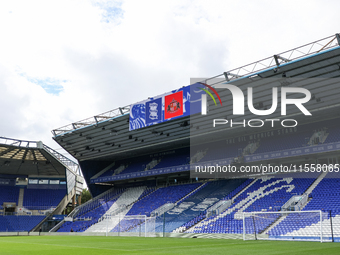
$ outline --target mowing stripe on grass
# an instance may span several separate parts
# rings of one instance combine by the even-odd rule
[[[139,251],[164,250],[164,247],[136,249],[123,249],[111,248],[86,246],[69,245],[57,244],[48,243],[30,242],[20,242],[16,241],[0,240],[0,242],[11,243],[17,243],[29,245],[37,245],[52,246],[65,247],[81,249],[97,249],[102,250],[123,251]],[[223,246],[240,245],[244,245],[247,243],[241,243],[237,242],[239,243],[227,243],[219,244],[201,245],[195,244],[188,246],[189,245],[177,246],[171,246],[171,249],[192,248],[196,249],[200,247],[209,247],[214,248],[211,246]],[[262,241],[258,241],[257,243],[261,242]]]
[[[339,255],[340,247],[340,243],[293,242],[277,241],[249,241],[226,239],[209,239],[199,238],[195,239],[189,238],[153,238],[131,237],[106,237],[84,236],[55,236],[21,237],[8,237],[0,238],[0,255],[35,255],[39,254],[52,255],[63,255],[67,254],[78,255],[159,255],[177,255],[181,254],[192,255],[204,255],[208,254],[221,255],[241,255],[245,254],[258,255],[284,255],[282,254],[315,255],[323,254],[332,255]]]

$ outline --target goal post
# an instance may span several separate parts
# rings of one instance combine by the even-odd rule
[[[331,241],[331,226],[329,217],[329,213],[319,210],[317,211],[288,211],[266,212],[243,212],[243,240],[287,240],[310,241],[318,241],[322,242]]]
[[[151,237],[155,237],[155,227],[156,217],[148,217],[145,215],[116,215],[114,216],[110,216],[110,222],[114,222],[114,227],[108,228],[106,230],[106,235],[109,235],[110,232],[114,232],[119,236],[128,236]],[[110,223],[107,224],[110,225]]]

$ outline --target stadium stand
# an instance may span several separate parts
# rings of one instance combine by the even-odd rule
[[[177,228],[190,221],[206,211],[210,207],[225,197],[245,181],[244,179],[237,179],[235,180],[224,180],[209,182],[189,197],[182,201],[175,207],[169,211],[165,213],[165,232],[171,232]],[[157,224],[156,230],[161,232],[162,224],[162,219],[158,219]]]
[[[80,171],[79,165],[44,144],[40,141],[29,141],[0,137],[0,232],[16,232],[47,231],[56,224],[53,218],[61,218],[62,212],[70,201],[75,206],[78,196],[81,192],[84,179],[79,175]]]
[[[97,223],[94,224],[85,231],[90,232],[104,232],[115,227],[119,223],[119,219],[112,219],[112,217],[118,214],[122,218],[127,214],[131,207],[133,203],[137,201],[145,191],[148,188],[145,186],[141,186],[139,187],[129,188],[124,191],[115,202],[110,205],[112,206],[107,206],[107,209],[103,215],[99,218]]]
[[[64,222],[63,223],[58,230],[58,232],[70,232],[72,228],[73,232],[82,232],[86,230],[91,226],[98,223],[98,219],[104,215],[108,211],[121,195],[125,191],[123,189],[114,190],[112,189],[107,192],[91,200],[87,203],[81,206],[76,209],[72,216],[74,220],[70,221]]]
[[[8,212],[8,207],[6,212],[0,212],[0,232],[13,232],[30,231],[46,217],[44,211],[57,206],[66,194],[66,189],[59,189],[30,189],[22,188],[18,186],[0,186],[0,196],[1,210],[3,210],[3,203],[10,203],[15,205],[13,209],[20,203],[20,190],[24,190],[26,195],[21,202],[23,203],[24,211],[12,211]]]
[[[333,217],[334,224],[338,225],[339,221],[340,209],[340,179],[336,178],[327,178],[325,177],[316,187],[309,195],[310,199],[307,205],[303,209],[302,211],[308,211],[319,210],[327,212],[327,217],[324,221],[324,226],[327,231],[323,234],[326,236],[330,236],[330,216]],[[314,235],[315,231],[310,231],[314,228],[320,228],[317,224],[321,219],[317,217],[303,218],[297,214],[291,214],[286,217],[282,222],[269,231],[268,235],[277,236],[283,235],[286,236],[299,236],[303,235],[307,236]],[[336,230],[337,234],[339,231],[337,228]]]
[[[24,195],[23,206],[28,209],[34,210],[38,210],[44,208],[44,209],[52,207],[56,207],[64,197],[66,194],[66,189],[25,189],[24,191]]]
[[[196,149],[197,153],[193,153],[195,162],[206,162],[230,158],[241,157],[247,155],[254,155],[271,152],[302,148],[319,144],[326,144],[340,141],[340,137],[338,134],[339,129],[338,126],[339,120],[328,120],[313,126],[307,125],[302,125],[297,128],[291,128],[287,131],[283,132],[278,135],[268,135],[268,137],[262,137],[258,138],[254,137],[252,141],[245,141],[229,143],[225,141],[211,143],[207,143],[204,147],[207,149],[201,153],[199,148]],[[189,164],[190,155],[181,151],[175,153],[169,154],[165,152],[165,156],[153,158],[147,156],[140,158],[131,158],[124,161],[118,162],[111,168],[100,176],[101,177],[132,173],[156,169],[167,168]],[[155,162],[151,167],[147,167],[150,162]],[[253,148],[249,148],[249,145],[254,145]],[[189,148],[186,149],[188,152]]]
[[[162,168],[176,166],[187,164],[189,163],[190,154],[182,154],[178,155],[178,154],[176,155],[168,155],[163,157],[159,159],[159,163],[153,168],[155,169]]]
[[[4,202],[10,202],[18,204],[19,194],[20,188],[15,186],[0,186],[0,209],[3,209],[3,207],[2,207]]]
[[[171,204],[175,203],[188,194],[199,187],[202,183],[197,183],[193,184],[188,184],[172,186],[160,188],[146,196],[141,196],[142,198],[133,205],[126,215],[144,215],[149,216],[152,212],[166,204]],[[136,225],[140,223],[138,220],[134,221],[128,221],[123,219],[120,223],[119,230],[117,225],[111,232],[124,231],[132,228]]]
[[[7,216],[0,215],[0,231],[3,232],[13,232],[30,231],[39,223],[46,217],[44,216],[29,216],[9,215],[5,215]]]
[[[242,212],[261,211],[261,210],[272,211],[279,211],[284,204],[286,202],[291,198],[292,194],[303,194],[315,179],[270,179],[268,180],[258,179],[252,186],[242,192],[234,201],[233,205],[219,215],[213,216],[204,220],[185,232],[192,233],[235,233],[242,234],[243,232]],[[260,232],[267,228],[272,222],[265,222],[263,225],[258,227],[257,231]]]

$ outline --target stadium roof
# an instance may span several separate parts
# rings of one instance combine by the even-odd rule
[[[39,141],[27,141],[2,137],[0,137],[0,174],[24,175],[37,176],[56,176],[65,177],[65,167],[75,173],[79,174],[79,168],[78,164],[68,159],[64,156],[45,145]]]
[[[334,48],[339,47],[340,43],[340,34],[336,34],[335,36],[330,36],[314,42],[272,56],[241,67],[237,68],[216,76],[201,81],[206,83],[210,80],[223,77],[223,82],[228,82],[240,79],[241,78],[248,78],[253,76],[266,70],[272,70],[278,67],[282,67],[287,63],[304,58]],[[89,126],[96,125],[109,120],[113,120],[116,118],[129,114],[130,110],[130,105],[121,107],[77,122],[52,130],[53,136],[55,137],[84,128]],[[222,81],[217,82],[221,83]]]
[[[212,129],[207,126],[193,126],[195,116],[180,118],[129,132],[129,106],[127,106],[80,121],[52,131],[55,139],[58,143],[80,161],[90,159],[112,159],[116,157],[129,156],[145,153],[154,153],[158,151],[189,145],[189,135],[201,136],[202,140],[209,141]],[[268,87],[269,79],[275,79],[279,86],[286,86],[282,83],[297,82],[292,80],[296,77],[319,79],[313,84],[305,84],[303,80],[299,81],[301,86],[307,86],[313,95],[313,103],[310,107],[311,111],[319,113],[308,119],[310,122],[321,120],[320,116],[325,119],[334,117],[334,112],[339,110],[340,106],[338,99],[340,95],[337,83],[330,81],[324,81],[325,78],[340,78],[340,36],[338,34],[270,57],[205,80],[210,85],[214,85],[217,78],[224,77],[216,83],[229,82],[240,87],[251,85],[260,89],[254,93],[254,100],[261,101],[272,100],[269,92],[263,95],[263,90]],[[228,132],[228,136],[239,136],[246,130],[238,128],[225,130],[221,128],[217,132]],[[228,97],[226,90],[220,94],[222,101],[226,103],[226,107],[232,108],[232,100],[223,100]],[[223,116],[223,108],[213,108],[208,116]],[[299,120],[296,109],[289,117]],[[248,110],[242,118],[249,119],[251,115]]]

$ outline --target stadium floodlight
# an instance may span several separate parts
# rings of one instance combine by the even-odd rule
[[[320,210],[315,211],[288,211],[266,212],[243,212],[243,240],[267,240],[312,241],[328,242],[332,240],[331,232],[332,228],[328,214],[328,212],[324,212]]]

